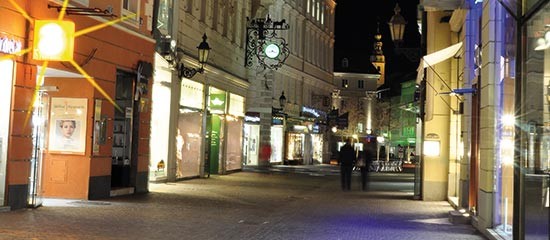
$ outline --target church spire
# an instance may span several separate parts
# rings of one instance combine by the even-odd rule
[[[385,56],[384,56],[382,48],[383,44],[381,40],[382,38],[379,27],[379,22],[377,22],[377,32],[374,37],[375,41],[373,45],[374,49],[373,53],[370,58],[371,62],[380,74],[380,78],[377,81],[377,87],[379,87],[384,84],[385,80]]]

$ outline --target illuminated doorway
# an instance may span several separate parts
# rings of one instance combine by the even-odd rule
[[[5,201],[6,179],[7,155],[8,146],[7,146],[9,134],[10,116],[11,111],[10,106],[11,106],[12,92],[13,80],[15,69],[14,62],[11,60],[0,60],[0,102],[2,103],[0,106],[0,206],[3,206]]]

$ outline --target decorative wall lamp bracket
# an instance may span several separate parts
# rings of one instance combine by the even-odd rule
[[[67,7],[66,6],[65,11],[67,15],[75,15],[96,16],[110,17],[114,18],[118,16],[114,14],[111,12],[113,11],[112,7],[108,7],[107,9],[103,10],[99,8],[95,8],[73,7]],[[62,11],[63,7],[61,6],[52,5],[48,4],[48,9],[53,8],[57,9],[58,12]]]
[[[159,53],[163,56],[173,69],[177,70],[178,77],[181,79],[183,77],[191,79],[196,73],[204,73],[204,67],[207,62],[209,55],[210,48],[208,43],[206,42],[207,38],[206,33],[202,36],[203,40],[197,47],[198,51],[198,56],[199,68],[191,68],[187,67],[182,63],[181,59],[184,52],[183,48],[177,47],[176,41],[169,36],[164,36],[161,40],[159,48]]]
[[[266,18],[261,18],[251,19],[247,17],[247,23],[246,27],[247,33],[246,38],[245,67],[251,67],[254,63],[254,56],[256,56],[259,64],[264,68],[275,69],[275,70],[281,67],[290,54],[286,40],[284,38],[277,36],[276,31],[288,30],[289,26],[283,18],[281,21],[272,21],[268,15]]]
[[[183,63],[180,63],[177,69],[178,73],[178,77],[181,79],[183,77],[190,79],[191,78],[197,73],[201,73],[201,75],[204,71],[204,67],[203,69],[202,64],[200,68],[191,68],[185,67]]]

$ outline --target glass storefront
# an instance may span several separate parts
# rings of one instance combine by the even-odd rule
[[[546,3],[533,17],[528,19],[522,27],[525,41],[522,45],[524,50],[522,64],[521,98],[520,121],[518,125],[521,130],[521,143],[519,155],[519,164],[521,195],[520,215],[524,218],[519,220],[523,230],[523,239],[547,239],[550,234],[550,199],[550,118],[550,30],[549,26],[550,4]]]
[[[499,70],[495,76],[496,80],[495,98],[497,106],[497,130],[495,134],[497,140],[496,144],[495,181],[494,207],[495,231],[502,237],[506,239],[512,239],[513,221],[513,209],[515,201],[514,196],[514,160],[515,103],[515,53],[514,49],[516,45],[516,23],[514,19],[500,4],[497,10],[497,15],[501,20],[499,30],[496,32],[499,39],[503,39],[502,43],[495,46],[499,64]]]
[[[245,124],[244,133],[244,140],[243,147],[245,150],[245,160],[244,165],[258,165],[259,151],[260,125],[254,124]]]
[[[0,102],[3,104],[0,104],[0,206],[4,206],[5,198],[6,174],[8,142],[10,117],[11,109],[10,110],[12,95],[13,81],[15,69],[14,62],[10,59],[6,60],[0,60]]]
[[[285,160],[289,164],[301,164],[303,160],[303,155],[305,140],[304,142],[305,136],[305,134],[303,133],[289,132],[287,135],[287,148]]]
[[[271,143],[272,151],[270,161],[272,163],[281,163],[283,160],[283,154],[284,150],[283,145],[284,128],[283,125],[275,125],[271,127]]]
[[[244,115],[244,97],[235,94],[229,93],[230,98],[228,112],[229,115],[226,115],[227,136],[226,149],[226,170],[230,171],[233,170],[241,169],[243,163],[242,159],[243,153],[242,145],[243,141],[243,129],[244,119],[242,118]]]
[[[152,95],[151,112],[151,130],[150,155],[149,176],[149,180],[155,181],[167,178],[168,153],[169,135],[171,96],[171,92],[170,85],[165,83],[170,83],[172,75],[165,60],[157,54],[155,56],[155,63],[156,67],[153,80],[154,79]]]
[[[200,151],[202,143],[202,126],[203,116],[201,111],[203,102],[203,84],[186,79],[182,79],[180,102],[180,106],[177,127],[175,136],[176,138],[176,178],[180,178],[191,177],[200,175],[200,169],[201,155]]]
[[[202,115],[200,112],[187,109],[181,109],[178,119],[178,124],[176,138],[177,149],[176,150],[176,177],[180,178],[196,176],[200,175],[200,150],[202,142],[202,135],[201,131]]]
[[[318,164],[322,163],[323,161],[323,134],[312,134],[312,142],[313,154],[312,159],[313,157],[313,163]]]

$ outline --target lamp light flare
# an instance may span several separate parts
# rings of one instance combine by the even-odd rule
[[[41,28],[39,33],[40,39],[38,45],[39,50],[41,55],[51,56],[60,54],[66,46],[65,35],[64,31],[58,24],[52,23],[48,23]]]
[[[501,120],[503,125],[508,127],[516,125],[515,124],[515,116],[510,114],[506,114],[504,115],[503,115]]]

